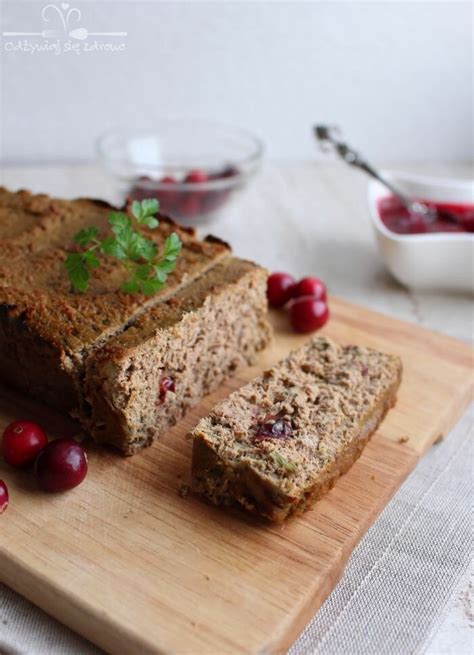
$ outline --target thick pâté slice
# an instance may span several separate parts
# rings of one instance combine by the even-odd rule
[[[401,360],[397,357],[359,346],[341,346],[327,338],[317,336],[284,360],[219,403],[209,415],[201,420],[190,435],[194,441],[192,469],[193,489],[216,505],[237,505],[278,523],[291,515],[300,513],[332,487],[339,476],[346,472],[360,455],[364,447],[379,425],[388,409],[394,405],[402,371]]]
[[[194,230],[179,227],[166,217],[159,216],[160,227],[146,234],[162,249],[165,240],[173,231],[177,233],[183,245],[176,267],[161,290],[151,296],[124,293],[119,290],[127,274],[116,260],[109,258],[94,272],[87,293],[72,292],[63,263],[78,231],[91,225],[107,232],[109,211],[116,209],[101,201],[87,199],[61,200],[24,191],[13,193],[0,187],[0,379],[61,410],[74,413],[99,442],[114,444],[126,453],[136,452],[182,415],[187,408],[241,364],[250,362],[269,340],[270,330],[266,322],[265,271],[256,265],[233,258],[229,246],[216,238],[197,239]],[[192,373],[196,376],[196,385],[180,383]],[[172,381],[162,383],[163,377],[173,377]],[[218,347],[224,338],[227,348]]]
[[[168,299],[144,313],[126,329],[86,359],[83,389],[85,400],[80,417],[96,441],[114,444],[127,454],[132,454],[164,432],[204,396],[214,390],[240,367],[254,362],[256,353],[267,345],[271,332],[266,321],[266,272],[252,263],[235,258],[227,257]]]

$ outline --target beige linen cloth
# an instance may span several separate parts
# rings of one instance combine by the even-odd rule
[[[473,429],[474,404],[449,436],[430,450],[354,551],[343,578],[318,613],[291,648],[288,655],[407,655],[424,651],[431,632],[457,583],[466,570],[472,557],[473,543],[471,526]],[[0,585],[0,653],[34,655],[98,655],[101,651],[5,587]],[[222,655],[209,652],[191,655]]]

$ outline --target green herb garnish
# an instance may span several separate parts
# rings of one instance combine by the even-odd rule
[[[131,218],[126,213],[113,211],[109,213],[108,222],[113,234],[100,239],[98,227],[87,227],[75,235],[74,242],[85,250],[69,254],[65,261],[65,267],[73,289],[84,293],[88,288],[91,271],[100,266],[99,255],[110,256],[120,261],[128,273],[128,278],[122,285],[121,290],[126,293],[140,293],[151,295],[163,287],[166,282],[168,274],[174,270],[182,245],[178,235],[172,232],[165,241],[163,252],[159,252],[156,244],[136,229]],[[158,211],[160,205],[156,199],[146,199],[140,202],[134,201],[131,206],[131,213],[137,225],[152,230],[158,228],[159,222],[155,215]]]
[[[289,472],[294,472],[298,469],[296,464],[285,459],[281,454],[276,451],[272,451],[270,454],[271,457],[279,467]]]

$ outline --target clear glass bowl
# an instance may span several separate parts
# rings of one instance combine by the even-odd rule
[[[181,223],[194,226],[214,219],[222,208],[236,192],[242,189],[258,169],[262,157],[263,147],[259,139],[244,130],[211,122],[194,120],[163,120],[157,122],[152,129],[134,130],[120,129],[107,132],[98,139],[97,148],[100,161],[115,180],[117,190],[123,198],[130,197],[137,199],[156,197],[160,202],[160,211]]]

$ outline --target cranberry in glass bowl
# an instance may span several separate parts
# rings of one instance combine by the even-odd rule
[[[264,148],[258,138],[242,129],[208,121],[175,119],[158,121],[151,129],[133,130],[117,130],[106,133],[99,140],[97,145],[99,160],[115,180],[117,192],[122,202],[128,197],[139,200],[146,198],[157,198],[160,203],[160,212],[185,225],[197,226],[214,220],[230,199],[243,189],[258,169]]]

